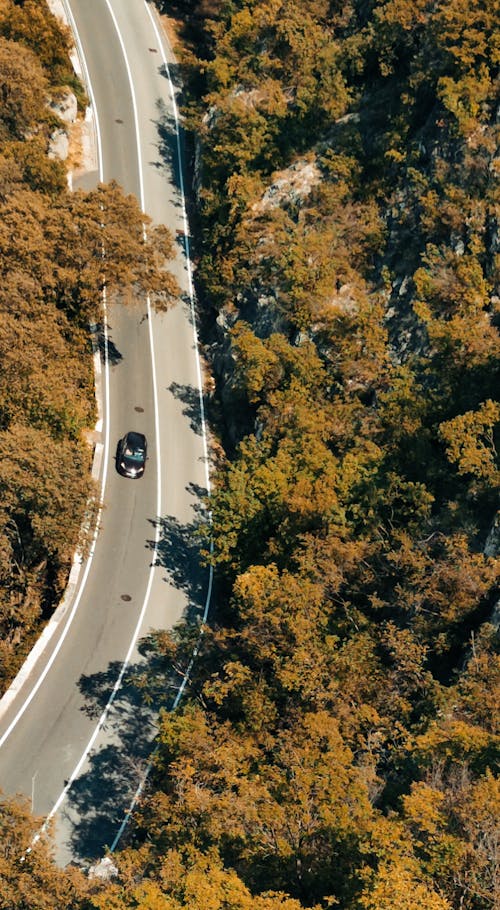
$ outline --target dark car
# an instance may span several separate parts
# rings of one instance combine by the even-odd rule
[[[119,473],[129,478],[139,478],[144,472],[145,464],[147,457],[147,444],[146,437],[141,433],[130,430],[118,443],[116,457],[116,465]]]

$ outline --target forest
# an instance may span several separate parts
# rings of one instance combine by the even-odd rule
[[[498,605],[499,371],[499,0],[157,0],[158,10],[169,17],[184,85],[183,113],[193,153],[193,234],[201,332],[216,384],[209,401],[214,465],[211,524],[198,529],[203,558],[215,567],[215,602],[181,706],[162,713],[154,768],[125,847],[114,857],[120,875],[106,886],[51,864],[50,845],[41,840],[21,867],[17,856],[38,826],[26,808],[6,800],[0,808],[0,908],[202,910],[494,910],[499,907],[498,822],[500,817]],[[50,479],[31,472],[41,445],[68,449],[68,484],[75,458],[90,461],[81,433],[92,421],[91,364],[86,327],[98,308],[102,270],[69,256],[69,227],[83,236],[104,193],[111,213],[127,204],[133,225],[141,214],[111,186],[88,195],[68,194],[61,168],[43,155],[50,125],[43,97],[71,78],[65,72],[68,36],[49,39],[55,24],[41,3],[1,1],[0,52],[11,67],[0,127],[2,314],[1,464],[2,504],[2,647],[11,661],[44,611],[47,592],[61,586],[89,492],[76,483],[69,516],[51,494]],[[148,643],[173,674],[188,666],[200,629],[184,625]],[[40,94],[27,97],[15,76],[20,42]],[[127,269],[136,276],[136,247],[124,248],[116,241],[116,280]],[[65,370],[56,386],[52,358],[64,348]],[[15,337],[17,346],[14,380],[4,381]],[[144,698],[156,681],[144,679]]]

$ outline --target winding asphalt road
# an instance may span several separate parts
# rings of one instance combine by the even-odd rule
[[[94,552],[81,568],[78,589],[63,621],[18,693],[0,719],[0,785],[6,794],[20,793],[31,801],[34,815],[53,820],[58,863],[101,857],[105,846],[113,843],[147,760],[155,730],[155,712],[143,706],[135,677],[151,660],[137,644],[154,628],[169,628],[192,610],[203,612],[208,598],[208,574],[198,572],[194,534],[208,480],[199,359],[197,353],[181,172],[179,168],[180,141],[174,99],[175,63],[152,7],[146,0],[68,0],[66,5],[88,75],[100,152],[100,168],[85,177],[85,185],[113,178],[136,197],[155,222],[166,224],[176,234],[178,251],[174,269],[185,299],[167,314],[154,313],[145,299],[132,300],[128,305],[107,305],[108,358],[102,362],[103,450],[100,473],[104,505]],[[131,428],[147,433],[150,456],[143,479],[136,481],[124,479],[115,470],[114,455],[118,438]]]

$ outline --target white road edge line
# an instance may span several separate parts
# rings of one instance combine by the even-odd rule
[[[100,503],[96,518],[95,528],[83,575],[81,579],[79,588],[65,626],[54,650],[34,686],[0,739],[0,748],[2,747],[25,712],[44,681],[60,650],[75,616],[81,599],[92,563],[96,545],[102,512],[107,474],[107,468],[109,453],[109,366],[107,354],[108,341],[106,319],[106,303],[104,295],[103,303],[104,313],[105,356],[105,405],[106,419],[104,419],[105,433],[103,471],[100,492]],[[65,0],[63,2],[72,28],[85,76],[94,113],[98,152],[99,174],[101,182],[103,171],[101,143],[98,117],[95,100],[80,41],[74,20]],[[51,630],[56,630],[54,625]]]
[[[98,720],[90,739],[59,797],[46,817],[42,830],[43,832],[62,804],[74,781],[78,776],[88,756],[111,708],[121,686],[123,678],[135,648],[149,600],[153,580],[160,535],[160,527],[157,521],[155,532],[154,550],[144,599],[127,653],[110,696]],[[139,176],[141,210],[144,211],[144,188],[137,105],[130,66],[124,42],[114,13],[108,0],[105,0],[116,31],[121,48],[128,76],[134,114]],[[155,430],[157,438],[157,514],[159,517],[161,508],[161,459],[160,454],[158,401],[154,352],[152,345],[152,338],[151,319],[149,318],[149,334],[151,350],[153,386],[154,392],[153,396],[155,417]],[[150,315],[150,303],[147,297],[148,315]],[[33,843],[42,835],[38,833]]]
[[[208,446],[203,393],[202,375],[196,324],[195,302],[189,246],[189,232],[185,200],[182,160],[180,140],[180,125],[174,87],[172,82],[167,58],[164,48],[162,35],[158,28],[156,19],[147,0],[143,0],[153,26],[161,52],[163,62],[168,79],[176,129],[177,154],[183,219],[188,283],[196,362],[204,455],[206,484],[208,495],[211,493],[208,452]],[[192,655],[170,710],[175,711],[181,700],[200,647],[209,613],[213,585],[214,565],[209,565],[209,580],[201,625],[197,642],[193,650]],[[144,772],[117,833],[110,847],[110,853],[114,853],[128,824],[150,774],[158,748],[156,746],[146,765]],[[213,541],[210,540],[209,550],[213,553]],[[211,524],[212,515],[209,509],[208,517]]]
[[[181,128],[174,88],[171,77],[168,62],[163,43],[163,37],[158,27],[157,19],[153,13],[148,0],[144,0],[144,5],[148,13],[160,47],[162,59],[168,79],[175,124],[177,155],[185,245],[186,263],[188,279],[188,288],[190,300],[191,320],[193,328],[194,346],[196,363],[204,455],[206,487],[209,494],[211,492],[205,412],[203,397],[203,387],[198,336],[196,324],[195,299],[192,274],[189,239],[189,228],[186,208],[180,134]]]

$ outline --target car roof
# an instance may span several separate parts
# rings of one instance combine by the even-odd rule
[[[141,433],[134,431],[129,431],[126,435],[127,442],[134,448],[145,448],[146,444],[146,437]]]

